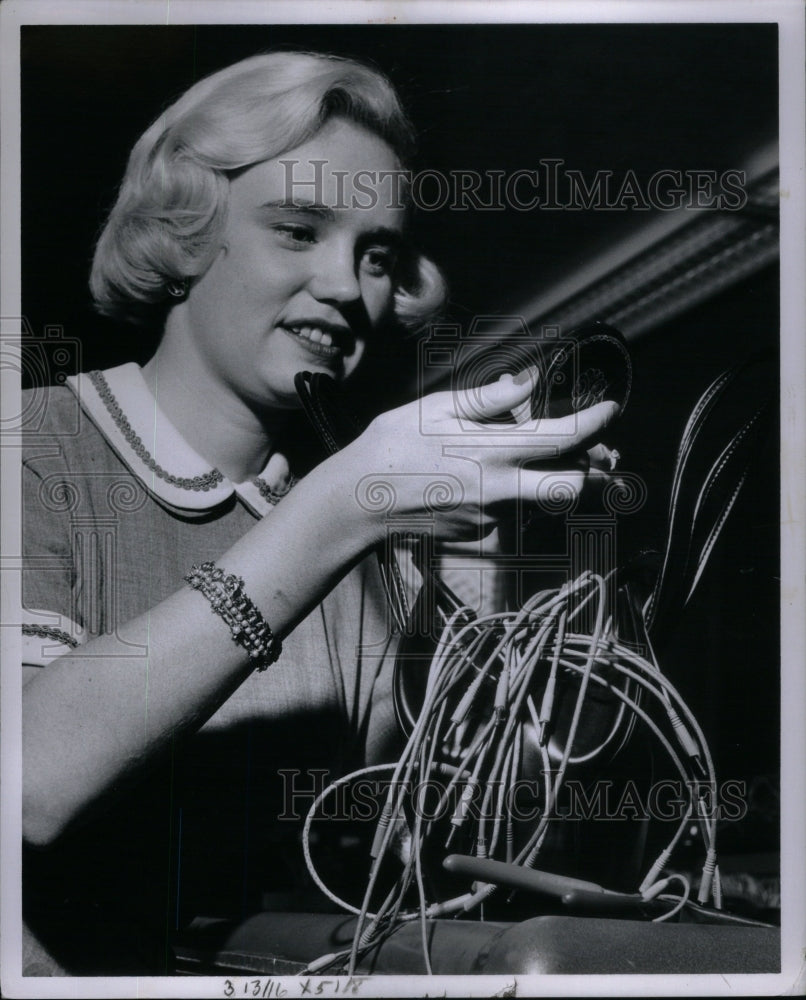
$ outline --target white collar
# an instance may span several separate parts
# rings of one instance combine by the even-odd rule
[[[263,472],[250,482],[234,483],[213,467],[188,444],[161,409],[146,382],[140,367],[133,362],[115,368],[68,377],[67,384],[77,397],[83,409],[121,459],[150,493],[173,508],[189,512],[209,511],[230,498],[235,492],[253,513],[262,516],[272,509],[271,497],[285,493],[292,481],[287,460],[279,451],[272,454]]]

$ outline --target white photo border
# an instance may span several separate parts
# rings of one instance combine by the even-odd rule
[[[94,24],[439,23],[526,21],[553,23],[662,23],[767,22],[779,25],[781,218],[781,398],[782,786],[782,963],[780,975],[582,976],[375,977],[357,995],[394,996],[430,995],[503,996],[517,978],[517,995],[795,995],[804,990],[803,949],[806,944],[806,893],[804,889],[806,717],[804,581],[806,577],[806,469],[804,385],[806,374],[806,329],[804,295],[806,212],[804,208],[804,9],[799,0],[773,0],[767,3],[733,0],[635,2],[627,0],[549,2],[393,0],[266,0],[118,0],[113,4],[91,0],[6,0],[0,11],[2,34],[2,256],[0,316],[4,335],[20,314],[20,147],[19,32],[23,24]],[[0,957],[3,996],[103,997],[222,996],[223,977],[199,978],[40,979],[21,976],[20,886],[21,790],[19,636],[15,623],[19,601],[18,572],[11,561],[4,561],[2,592],[2,746],[0,780],[2,791],[2,895]],[[19,473],[14,439],[6,435],[2,447],[2,552],[20,552],[18,515]],[[18,372],[2,368],[2,419],[19,411]],[[277,977],[291,997],[297,995],[282,977]]]

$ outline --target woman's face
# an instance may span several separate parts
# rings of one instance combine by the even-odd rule
[[[298,406],[293,377],[300,370],[324,371],[342,380],[356,369],[368,337],[391,312],[393,289],[392,274],[404,224],[404,209],[394,203],[392,186],[382,172],[399,171],[400,165],[392,149],[378,136],[344,119],[331,119],[311,140],[280,157],[251,166],[231,179],[228,212],[218,253],[209,269],[193,284],[185,301],[175,308],[197,362],[204,366],[206,376],[255,408]]]

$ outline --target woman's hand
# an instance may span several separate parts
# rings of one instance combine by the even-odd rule
[[[478,538],[489,532],[497,522],[496,508],[505,502],[518,501],[535,504],[581,491],[589,463],[579,461],[579,450],[602,430],[619,409],[615,402],[603,402],[561,419],[523,420],[516,424],[492,423],[491,419],[522,407],[533,389],[529,380],[504,379],[473,390],[438,392],[377,417],[364,433],[338,457],[351,483],[355,502],[378,539],[395,519],[425,514],[432,520],[435,536],[445,541]]]

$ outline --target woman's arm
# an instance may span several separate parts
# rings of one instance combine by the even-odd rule
[[[251,672],[255,664],[232,639],[228,628],[201,594],[187,587],[121,627],[118,634],[97,637],[39,670],[25,686],[23,697],[23,834],[31,843],[44,845],[56,838],[91,804],[157,753],[175,733],[202,725]],[[349,498],[349,485],[339,473],[346,463],[327,461],[299,483],[293,492],[216,562],[224,571],[243,577],[246,591],[279,637],[285,635],[331,589],[348,566],[373,544],[372,521]],[[265,679],[271,685],[270,669]]]
[[[539,491],[545,477],[537,470],[523,471],[523,463],[573,449],[599,431],[616,410],[614,404],[601,404],[576,416],[525,428],[521,425],[509,444],[495,446],[483,418],[509,409],[527,395],[530,388],[502,382],[487,388],[480,400],[439,393],[379,417],[356,442],[315,469],[274,510],[217,560],[223,571],[243,577],[245,589],[278,636],[285,636],[322,599],[349,567],[383,537],[385,516],[361,503],[355,489],[361,481],[393,482],[399,513],[423,511],[423,477],[446,478],[457,483],[463,500],[429,507],[437,537],[460,538],[486,531],[495,521],[488,504]],[[23,703],[23,831],[30,843],[46,846],[114,786],[146,763],[177,733],[201,726],[246,678],[254,666],[201,594],[186,587],[120,629],[121,640],[147,648],[147,654],[135,654],[115,636],[102,636],[57,659],[25,685]],[[506,430],[494,438],[507,441]]]

